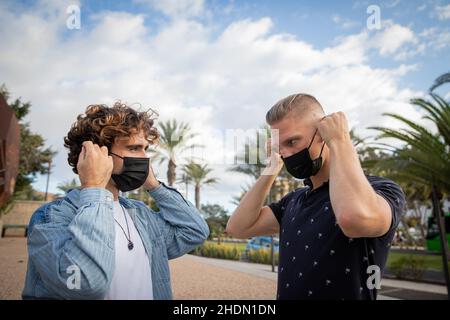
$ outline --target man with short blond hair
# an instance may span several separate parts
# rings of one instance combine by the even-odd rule
[[[352,143],[345,115],[341,111],[326,116],[321,105],[313,96],[306,94],[294,94],[279,101],[267,112],[266,119],[272,129],[278,130],[279,141],[275,141],[280,151],[271,153],[271,167],[265,171],[243,198],[227,224],[226,233],[242,238],[280,233],[278,284],[277,299],[375,299],[381,274],[385,266],[390,245],[404,209],[405,200],[403,192],[398,185],[388,179],[365,175],[361,167],[357,153]],[[306,187],[292,191],[277,202],[263,207],[264,201],[283,164],[291,175],[304,181]],[[274,166],[276,172],[271,171]]]

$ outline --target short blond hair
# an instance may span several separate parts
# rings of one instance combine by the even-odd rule
[[[317,112],[321,114],[325,114],[323,109],[321,105],[316,98],[308,94],[296,93],[298,94],[293,94],[280,100],[273,106],[269,110],[266,115],[266,122],[271,125],[281,120],[289,113],[294,109],[295,109],[302,113],[309,112]]]

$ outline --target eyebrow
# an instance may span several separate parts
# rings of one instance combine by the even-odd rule
[[[145,146],[145,148],[143,144],[129,144],[131,145],[126,145],[125,147],[130,149],[133,148],[143,148],[146,150],[146,148],[147,150],[150,144],[146,144]]]

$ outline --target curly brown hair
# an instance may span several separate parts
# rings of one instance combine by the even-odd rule
[[[115,103],[112,107],[102,104],[89,105],[86,109],[85,113],[78,116],[76,121],[72,126],[66,137],[64,137],[64,146],[69,149],[68,160],[69,165],[73,168],[73,172],[78,173],[76,168],[79,155],[82,149],[82,143],[85,141],[91,141],[95,144],[111,148],[117,138],[130,136],[143,131],[149,144],[155,144],[159,136],[157,130],[154,126],[154,120],[153,116],[158,114],[150,108],[151,112],[145,111],[140,112],[119,101]]]

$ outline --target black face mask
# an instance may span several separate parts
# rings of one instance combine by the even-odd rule
[[[120,191],[125,192],[133,190],[138,188],[143,185],[146,180],[148,176],[149,170],[149,158],[133,157],[122,157],[111,152],[109,153],[123,159],[123,171],[119,174],[112,174],[111,176]]]
[[[323,143],[318,159],[312,160],[309,153],[309,149],[313,143],[317,130],[316,130],[312,139],[308,147],[302,150],[297,153],[286,158],[282,158],[288,172],[293,176],[299,179],[305,179],[310,177],[316,175],[322,166],[322,153],[325,143]]]

